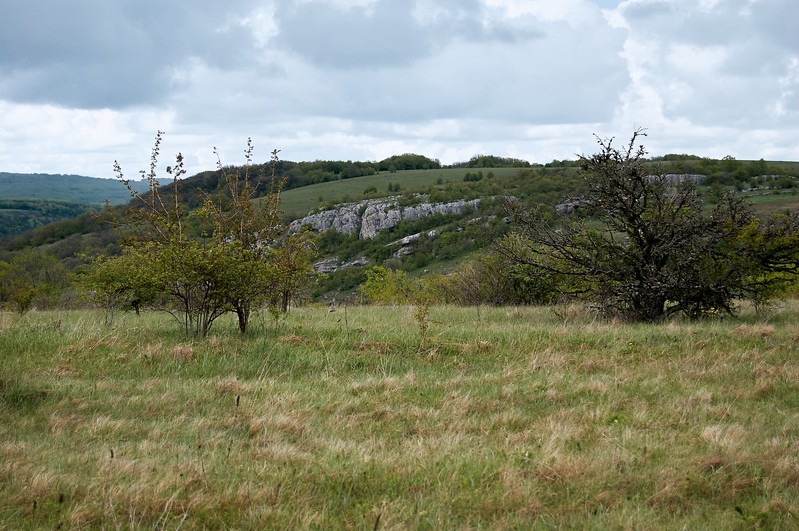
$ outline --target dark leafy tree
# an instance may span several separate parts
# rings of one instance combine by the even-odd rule
[[[469,161],[453,164],[452,167],[486,168],[504,168],[513,167],[524,168],[532,166],[528,161],[521,159],[509,157],[502,157],[491,155],[474,155]]]
[[[712,211],[707,212],[693,182],[675,182],[665,175],[650,173],[642,164],[646,150],[636,143],[645,132],[636,131],[627,146],[618,150],[611,140],[597,139],[601,150],[593,156],[580,158],[586,193],[573,203],[578,209],[559,223],[548,222],[531,210],[517,210],[518,234],[526,243],[523,247],[503,246],[502,251],[516,262],[518,270],[531,280],[549,277],[563,293],[587,298],[607,313],[643,321],[656,321],[677,313],[698,317],[716,312],[734,312],[737,300],[746,299],[763,302],[788,285],[796,277],[799,254],[799,217],[783,215],[764,221],[757,219],[748,205],[730,194],[720,197]]]
[[[406,153],[406,154],[392,156],[379,162],[377,166],[379,171],[387,171],[394,172],[400,170],[416,170],[437,169],[441,168],[440,162],[429,158],[422,155]]]

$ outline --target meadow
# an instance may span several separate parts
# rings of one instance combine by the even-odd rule
[[[443,168],[430,170],[406,170],[393,173],[381,172],[373,175],[326,182],[287,190],[281,194],[281,209],[292,218],[305,216],[312,210],[325,203],[347,202],[356,198],[362,198],[365,191],[370,187],[376,188],[377,192],[368,196],[374,198],[397,194],[388,191],[389,184],[400,185],[400,192],[422,190],[441,182],[462,183],[466,173],[476,174],[481,171],[485,176],[490,172],[499,177],[515,175],[519,170],[518,168]]]
[[[85,311],[0,314],[0,528],[200,529],[205,528],[292,529],[514,529],[547,528],[728,529],[799,528],[799,301],[790,301],[759,312],[745,307],[740,317],[647,324],[626,324],[601,320],[583,307],[464,308],[435,306],[424,316],[411,306],[298,308],[276,322],[266,313],[249,336],[239,336],[233,321],[220,321],[205,340],[187,341],[167,317],[153,314],[119,316],[108,326],[102,313]]]

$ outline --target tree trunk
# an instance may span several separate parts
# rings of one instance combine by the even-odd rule
[[[281,310],[284,314],[288,311],[290,298],[290,293],[287,289],[286,291],[283,291],[282,295],[281,306]]]
[[[236,305],[234,309],[237,316],[239,329],[242,334],[246,333],[248,328],[249,319],[250,313],[250,309],[248,305]]]
[[[665,298],[658,296],[654,297],[649,297],[641,299],[634,309],[637,313],[637,317],[642,321],[653,322],[659,321],[666,316],[665,304],[666,302]]]

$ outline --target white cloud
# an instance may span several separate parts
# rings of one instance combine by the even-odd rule
[[[168,114],[148,112],[130,113],[124,111],[68,109],[51,105],[14,104],[0,100],[0,114],[3,118],[3,125],[0,130],[3,148],[0,152],[3,171],[86,174],[99,177],[113,177],[113,163],[116,157],[133,172],[131,178],[149,158],[149,151],[157,127],[169,127],[172,117]]]

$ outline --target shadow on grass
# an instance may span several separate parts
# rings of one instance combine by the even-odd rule
[[[48,390],[34,388],[16,380],[12,380],[0,379],[0,407],[15,410],[34,410],[47,400],[50,395]]]

